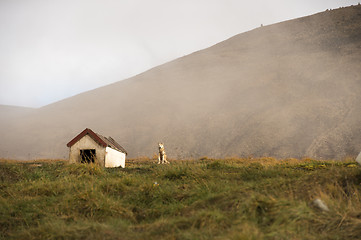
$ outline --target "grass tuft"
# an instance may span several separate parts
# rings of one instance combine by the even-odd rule
[[[361,234],[361,168],[353,161],[317,161],[310,159],[299,160],[295,159],[278,160],[271,158],[253,159],[228,158],[221,160],[214,160],[205,157],[192,161],[181,161],[173,160],[170,165],[159,165],[149,159],[131,160],[126,168],[105,169],[95,165],[68,165],[64,161],[18,162],[5,161],[0,164],[0,239],[358,239]],[[319,197],[328,207],[329,211],[322,211],[312,203]]]

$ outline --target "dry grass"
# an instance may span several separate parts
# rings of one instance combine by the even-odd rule
[[[278,160],[272,158],[252,159],[229,158],[221,160],[214,160],[204,157],[198,160],[186,161],[172,161],[170,165],[157,165],[155,160],[146,158],[129,160],[125,169],[105,169],[95,165],[79,165],[65,164],[65,161],[43,161],[25,162],[0,161],[0,238],[5,239],[358,239],[361,234],[361,171],[354,161],[317,161],[310,159],[298,160],[294,159]],[[311,204],[316,197],[322,199],[329,208],[329,212],[324,212]]]

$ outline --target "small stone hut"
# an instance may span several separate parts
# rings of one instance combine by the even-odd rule
[[[91,129],[87,128],[79,134],[66,145],[70,148],[69,153],[69,163],[94,163],[104,167],[125,167],[125,160],[127,153],[125,149],[116,142],[113,138],[109,137],[107,138],[99,134],[94,132]]]

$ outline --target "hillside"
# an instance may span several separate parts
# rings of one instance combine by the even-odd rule
[[[209,48],[172,61],[126,80],[75,96],[35,110],[25,117],[10,119],[11,124],[1,124],[0,133],[5,140],[0,146],[0,156],[12,158],[67,158],[66,143],[87,127],[106,136],[110,135],[128,151],[130,157],[151,156],[157,151],[157,142],[164,141],[168,155],[172,158],[189,158],[207,155],[213,157],[236,156],[272,156],[280,158],[307,156],[320,159],[341,158],[348,156],[356,156],[361,149],[361,110],[359,106],[361,93],[361,5],[321,13],[256,29],[240,34]]]
[[[27,163],[0,163],[0,239],[129,239],[133,240],[142,239],[256,239],[306,239],[310,240],[327,239],[360,239],[361,229],[361,208],[360,168],[356,166],[355,162],[298,160],[284,161],[273,159],[235,159],[231,160],[174,161],[169,165],[158,165],[150,161],[136,161],[127,163],[127,169],[105,169],[95,165],[73,164],[65,164],[61,162],[40,161]],[[329,211],[323,211],[313,204],[316,199],[321,199]]]
[[[33,108],[23,107],[14,106],[4,105],[0,105],[0,119],[1,123],[4,123],[5,120],[10,119],[18,118],[23,117],[30,113],[33,109],[34,110]]]

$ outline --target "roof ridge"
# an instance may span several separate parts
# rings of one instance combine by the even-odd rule
[[[107,138],[100,134],[95,132],[88,128],[87,128],[84,130],[74,138],[66,145],[69,147],[71,147],[73,145],[83,137],[88,134],[95,142],[104,147],[106,147],[108,146],[114,149],[122,152],[126,154],[127,156],[127,151],[118,143],[111,137],[110,136]]]

